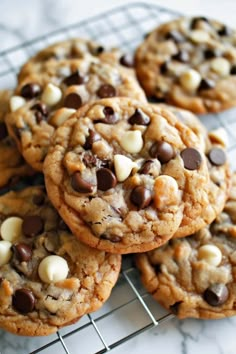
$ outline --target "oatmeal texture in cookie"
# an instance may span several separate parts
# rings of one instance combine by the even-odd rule
[[[200,114],[221,111],[236,105],[236,94],[234,88],[236,84],[236,51],[235,47],[236,41],[236,32],[225,25],[217,21],[208,19],[204,17],[185,18],[184,17],[162,24],[149,34],[145,40],[136,51],[135,58],[135,65],[138,78],[146,93],[151,98],[158,102],[166,102],[192,111]]]
[[[121,263],[121,257],[93,249],[79,242],[71,233],[49,201],[43,187],[31,187],[19,192],[12,192],[0,197],[0,327],[15,334],[30,336],[48,335],[55,332],[63,326],[74,323],[83,315],[99,309],[109,296],[119,274]]]
[[[136,256],[136,262],[141,274],[143,284],[159,303],[175,314],[180,318],[190,317],[208,319],[218,319],[235,315],[236,311],[235,303],[236,301],[236,186],[236,173],[233,176],[233,184],[228,201],[226,203],[224,210],[215,220],[211,225],[204,228],[194,234],[183,239],[173,239],[163,246],[158,249],[145,253]]]
[[[19,149],[28,163],[37,170],[42,171],[43,162],[50,145],[50,140],[56,128],[59,126],[80,107],[86,103],[101,98],[120,96],[125,96],[134,98],[143,102],[147,102],[145,96],[133,74],[128,75],[127,70],[118,65],[113,66],[95,57],[90,56],[82,59],[69,59],[45,62],[43,65],[44,71],[38,73],[29,75],[22,80],[18,86],[10,103],[11,110],[6,119],[9,131],[11,135],[16,142]]]
[[[160,107],[156,107],[127,98],[113,98],[98,101],[82,107],[57,130],[53,138],[52,143],[44,164],[44,169],[47,192],[52,202],[75,235],[82,241],[93,247],[117,253],[140,252],[158,247],[172,237],[185,218],[189,230],[196,230],[200,225],[193,223],[197,217],[203,226],[207,220],[212,220],[213,215],[209,200],[209,174],[203,148],[200,140],[194,132],[182,123],[169,111]]]

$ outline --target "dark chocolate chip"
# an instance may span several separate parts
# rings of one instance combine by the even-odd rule
[[[14,294],[12,299],[13,307],[19,312],[25,314],[33,311],[35,306],[35,299],[34,295],[31,290],[24,288],[20,288],[22,289],[17,289]]]
[[[89,134],[86,138],[86,139],[85,143],[83,147],[86,151],[87,150],[91,149],[94,142],[101,140],[101,138],[99,134],[94,131],[90,129],[89,130]]]
[[[145,162],[139,171],[139,174],[148,174],[152,166],[153,162],[152,160],[149,160],[145,161]]]
[[[205,17],[204,17],[200,16],[202,17],[194,17],[191,22],[190,27],[192,29],[196,29],[196,27],[198,22],[203,21],[207,23],[209,23],[208,19]]]
[[[5,124],[6,123],[2,122],[0,124],[0,141],[1,141],[7,137],[8,135],[7,129]]]
[[[45,198],[44,194],[37,194],[33,196],[33,200],[32,198],[34,204],[38,206],[42,206],[44,204]]]
[[[161,74],[165,75],[166,73],[167,75],[168,69],[168,63],[170,62],[166,61],[162,63],[159,68]]]
[[[64,83],[68,86],[75,85],[79,85],[84,84],[85,80],[86,81],[84,76],[80,75],[79,71],[76,71],[74,72],[63,80],[63,84]]]
[[[154,269],[156,274],[162,273],[161,272],[161,264],[157,263],[158,264],[152,265]]]
[[[96,48],[95,49],[93,52],[94,55],[98,55],[104,52],[105,50],[106,49],[102,46],[99,46]]]
[[[185,40],[184,36],[178,31],[176,30],[172,30],[166,34],[165,39],[172,39],[174,42],[179,43],[183,42]]]
[[[139,208],[141,209],[145,208],[150,205],[152,199],[152,195],[150,190],[142,186],[136,186],[132,191],[130,195],[130,198],[131,202]]]
[[[229,292],[227,286],[223,284],[213,284],[204,291],[203,297],[206,302],[210,305],[213,306],[217,306],[221,305],[227,301],[229,294]]]
[[[108,240],[113,243],[117,243],[121,241],[123,239],[119,236],[115,235],[110,235],[102,234],[100,237],[101,239]]]
[[[97,158],[93,155],[92,155],[89,153],[85,153],[83,157],[83,162],[86,166],[90,168],[96,166],[97,164]]]
[[[231,75],[236,75],[236,65],[233,65],[230,72]]]
[[[213,80],[205,78],[205,80],[203,77],[203,80],[202,78],[198,88],[199,91],[203,90],[207,90],[211,89],[215,87],[215,82]]]
[[[205,49],[204,51],[204,55],[205,59],[210,59],[220,56],[220,54],[219,50],[215,49]]]
[[[42,218],[40,216],[36,215],[30,215],[25,217],[22,224],[22,228],[23,234],[27,237],[33,237],[38,235],[42,233],[44,229],[44,222]]]
[[[199,169],[200,166],[202,161],[202,158],[200,154],[196,149],[192,148],[187,148],[181,151],[181,156],[183,160],[184,164],[184,167],[189,170],[194,170]]]
[[[168,162],[173,158],[175,157],[175,153],[173,147],[168,143],[164,141],[156,141],[151,147],[149,151],[149,152],[151,156],[156,158],[163,164]]]
[[[30,99],[37,97],[41,92],[41,88],[38,84],[34,83],[30,83],[25,85],[21,88],[21,96],[25,98]]]
[[[116,96],[116,90],[112,85],[108,84],[104,84],[102,85],[101,85],[99,89],[97,91],[97,95],[101,98],[107,98]]]
[[[73,92],[67,95],[64,100],[64,106],[68,108],[78,109],[79,108],[82,106],[82,100],[79,94]]]
[[[224,25],[223,27],[222,25],[222,28],[218,30],[218,34],[221,36],[230,36],[232,33],[231,27],[230,29],[229,27]]]
[[[103,119],[99,119],[94,122],[98,123],[115,124],[119,119],[118,115],[115,113],[112,107],[106,106],[105,108],[104,106],[103,112],[105,116],[105,118]]]
[[[48,110],[45,104],[44,104],[40,102],[38,103],[37,103],[31,107],[31,110],[35,110],[36,112],[35,111],[35,115],[37,122],[38,123],[39,123],[43,120],[46,120],[48,116]]]
[[[89,182],[88,182],[82,178],[80,172],[76,172],[72,175],[71,180],[71,185],[74,190],[80,193],[91,193],[93,190],[93,185]]]
[[[224,164],[225,164],[226,160],[226,155],[224,151],[220,148],[214,148],[209,152],[208,157],[211,163],[216,166],[220,166]]]
[[[144,113],[140,108],[136,109],[134,113],[128,120],[129,124],[134,125],[134,124],[141,125],[148,125],[150,122],[150,117]]]
[[[30,246],[24,243],[18,243],[20,244],[13,245],[13,250],[16,257],[20,262],[28,262],[32,257],[32,250]]]
[[[179,301],[175,303],[169,307],[171,312],[176,315],[178,314],[179,307],[182,302],[183,301]]]
[[[164,103],[166,100],[167,99],[163,96],[149,96],[148,99],[149,102],[152,103]]]
[[[189,61],[189,55],[187,51],[182,51],[184,50],[180,51],[176,54],[172,56],[172,59],[182,62],[186,63],[187,62]]]
[[[130,54],[123,54],[125,55],[121,56],[120,60],[120,64],[126,67],[130,68],[134,67],[134,60],[132,55]]]
[[[116,186],[117,182],[116,176],[115,175],[110,169],[106,168],[101,168],[96,171],[97,178],[97,188],[100,190],[105,191]]]

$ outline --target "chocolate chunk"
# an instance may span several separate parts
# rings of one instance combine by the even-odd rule
[[[86,166],[90,168],[96,166],[97,164],[97,158],[93,155],[92,155],[89,153],[85,153],[83,157],[83,162]]]
[[[151,147],[149,151],[149,152],[151,156],[156,158],[163,164],[168,162],[173,158],[175,157],[175,153],[173,147],[168,143],[164,141],[156,141]]]
[[[67,95],[64,100],[64,107],[76,109],[80,108],[82,105],[82,100],[80,96],[76,93],[71,93]]]
[[[185,63],[189,61],[189,56],[188,52],[181,50],[183,51],[180,51],[176,54],[172,56],[172,59],[182,62],[184,62]]]
[[[44,229],[44,222],[42,218],[40,216],[36,215],[30,215],[25,217],[22,224],[22,228],[23,234],[27,237],[33,237],[38,235],[42,233]]]
[[[34,295],[31,290],[24,288],[20,288],[22,289],[17,289],[14,294],[12,300],[13,307],[19,312],[23,314],[25,314],[33,311],[35,306],[35,299]]]
[[[1,141],[7,137],[8,135],[7,129],[5,124],[6,123],[2,122],[0,124],[0,141]]]
[[[174,42],[179,43],[183,42],[185,40],[184,36],[178,31],[176,30],[172,30],[166,34],[165,39],[172,39]]]
[[[199,169],[200,166],[202,161],[202,158],[200,154],[196,149],[192,148],[187,148],[181,151],[181,156],[183,160],[184,164],[184,167],[189,170],[194,170]]]
[[[236,65],[233,65],[230,72],[231,75],[236,75]]]
[[[224,164],[225,164],[226,160],[226,155],[224,151],[220,148],[214,148],[209,152],[208,157],[211,163],[216,166],[220,166]]]
[[[27,244],[23,243],[18,243],[20,244],[13,245],[13,250],[16,257],[20,262],[28,262],[32,257],[32,249]]]
[[[42,206],[44,204],[45,198],[44,194],[37,194],[35,195],[34,195],[32,200],[34,204],[38,206]]]
[[[37,97],[41,92],[41,88],[38,84],[34,83],[30,83],[25,85],[21,88],[21,96],[25,98],[30,99]]]
[[[71,185],[74,190],[80,193],[91,193],[93,190],[93,185],[82,178],[80,172],[76,172],[72,175],[71,180]]]
[[[202,17],[194,17],[191,22],[190,27],[192,29],[196,29],[198,22],[203,21],[207,23],[209,23],[208,19],[206,17],[200,16]]]
[[[160,73],[164,75],[165,74],[167,74],[168,70],[168,63],[170,62],[166,61],[162,63],[159,68],[160,72]]]
[[[150,170],[153,163],[153,161],[152,160],[149,160],[145,161],[145,162],[139,171],[139,174],[148,174]]]
[[[112,85],[108,84],[104,84],[102,85],[101,85],[99,89],[97,91],[97,95],[101,98],[107,98],[116,96],[116,90]]]
[[[132,55],[128,54],[123,54],[125,55],[121,56],[120,60],[120,64],[126,67],[130,68],[134,67],[134,60]]]
[[[84,76],[80,75],[79,71],[76,71],[74,72],[63,80],[63,83],[67,85],[68,86],[75,85],[79,85],[84,84],[85,80],[86,81]]]
[[[129,124],[134,125],[134,124],[141,125],[148,125],[150,122],[150,117],[144,113],[140,108],[136,109],[134,113],[128,120]]]
[[[230,29],[229,27],[224,25],[221,29],[219,29],[217,33],[220,35],[218,36],[230,36],[232,33],[231,27]]]
[[[101,138],[99,134],[94,131],[90,129],[89,130],[89,134],[86,138],[86,139],[85,143],[83,147],[86,151],[87,150],[91,149],[94,142],[101,140]]]
[[[143,209],[150,205],[152,199],[152,195],[150,190],[142,186],[136,186],[132,191],[130,195],[130,199],[132,203],[138,207],[138,208]]]
[[[103,234],[99,237],[102,239],[111,241],[112,243],[116,243],[120,242],[122,238],[120,236],[114,235],[109,235]]]
[[[227,286],[223,284],[213,284],[204,291],[203,297],[204,299],[209,305],[214,306],[218,306],[223,304],[227,301],[229,294],[229,292]]]
[[[100,190],[105,191],[116,186],[117,182],[116,176],[114,174],[110,169],[106,168],[101,168],[96,171],[97,178],[97,188]]]
[[[200,83],[198,89],[199,91],[204,90],[206,90],[211,89],[215,87],[215,82],[213,80],[209,79],[206,78],[206,79],[203,78]]]
[[[221,53],[220,53],[218,49],[208,49],[210,48],[204,50],[204,55],[205,59],[210,59],[220,56]]]
[[[35,110],[36,112],[35,111],[35,115],[37,122],[38,123],[40,123],[42,120],[46,120],[48,116],[48,111],[46,105],[40,102],[38,103],[37,103],[31,107],[31,110]]]
[[[169,307],[171,312],[176,315],[178,314],[179,307],[182,302],[183,301],[179,301],[175,303]]]

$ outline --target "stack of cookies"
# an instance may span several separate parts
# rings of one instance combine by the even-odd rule
[[[5,191],[19,186],[18,182],[26,179],[32,185],[17,191],[10,191],[0,196],[0,328],[22,335],[47,335],[57,331],[60,327],[74,323],[85,314],[97,310],[107,299],[119,275],[122,254],[136,253],[136,261],[145,286],[161,304],[182,318],[187,317],[218,318],[234,314],[236,288],[236,244],[234,238],[236,234],[236,175],[231,175],[226,153],[227,137],[223,129],[208,132],[194,113],[216,112],[235,105],[236,65],[236,33],[218,22],[199,17],[190,19],[182,18],[160,26],[149,35],[136,51],[134,61],[118,49],[106,50],[99,44],[83,39],[73,39],[53,45],[39,52],[23,66],[18,76],[18,83],[14,91],[3,91],[0,96],[0,164],[2,171],[0,186]],[[33,186],[37,173],[43,173],[45,184]]]

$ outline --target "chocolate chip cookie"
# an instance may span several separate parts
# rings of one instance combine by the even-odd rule
[[[209,177],[206,158],[201,145],[201,141],[193,131],[183,124],[169,111],[163,108],[141,103],[129,98],[112,98],[100,100],[82,107],[55,132],[48,155],[45,160],[44,169],[47,191],[52,202],[78,239],[93,247],[116,253],[124,253],[139,252],[157,247],[164,243],[175,234],[180,224],[185,219],[186,229],[195,230],[201,227],[193,221],[197,218],[205,222],[209,215],[209,190],[208,185]]]
[[[204,17],[195,17],[193,18],[180,18],[161,25],[148,35],[144,42],[140,45],[136,52],[135,58],[137,75],[147,95],[152,99],[158,102],[165,102],[188,109],[196,113],[218,112],[236,105],[236,94],[234,88],[236,84],[236,31],[222,24],[217,21],[208,19]]]
[[[181,239],[173,239],[161,248],[142,254],[136,256],[137,265],[141,272],[142,280],[146,288],[160,304],[181,318],[191,317],[209,319],[215,319],[236,315],[235,303],[236,293],[236,178],[236,173],[233,176],[233,185],[231,190],[229,199],[226,204],[224,210],[211,225],[202,229],[194,235]]]
[[[56,331],[61,327],[74,322],[87,313],[97,310],[109,296],[112,288],[116,282],[121,264],[121,257],[92,249],[76,240],[49,201],[44,189],[40,187],[31,187],[19,192],[12,192],[0,197],[0,327],[15,334],[33,336],[48,335]]]
[[[123,69],[119,66],[112,66],[97,58],[91,56],[83,59],[69,59],[44,63],[44,72],[27,76],[18,86],[13,97],[12,96],[10,106],[12,111],[7,117],[8,130],[16,142],[19,149],[28,163],[37,170],[41,171],[44,159],[47,153],[51,138],[56,128],[81,106],[87,102],[106,97],[123,96],[132,97],[147,102],[144,93],[134,76],[127,74],[127,69]]]
[[[227,133],[222,127],[209,132],[207,130],[195,115],[188,111],[171,106],[162,104],[161,106],[171,110],[181,122],[185,124],[194,131],[201,141],[203,152],[204,150],[207,160],[210,178],[208,186],[209,190],[209,204],[203,214],[196,217],[189,229],[188,214],[192,219],[192,210],[188,207],[188,203],[186,203],[185,216],[179,228],[173,237],[180,237],[191,234],[191,228],[193,223],[203,226],[204,214],[206,215],[205,224],[209,224],[209,220],[213,220],[223,209],[230,190],[231,182],[231,174],[226,152],[227,144]]]
[[[11,96],[12,92],[8,90],[0,91],[0,168],[1,172],[0,177],[0,188],[12,185],[19,181],[20,177],[33,175],[34,173],[33,169],[28,165],[26,163],[17,149],[14,141],[9,137],[5,122],[5,117],[9,109],[9,100]]]

